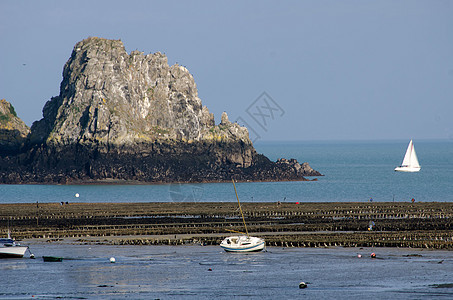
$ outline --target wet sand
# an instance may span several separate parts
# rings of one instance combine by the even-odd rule
[[[72,243],[86,243],[128,245],[153,245],[162,244],[169,245],[194,244],[212,245],[219,244],[224,237],[233,234],[230,230],[243,232],[244,228],[237,205],[235,202],[172,203],[78,203],[0,204],[0,228],[2,236],[6,236],[8,222],[15,239],[41,239],[45,241],[54,242],[65,240]],[[358,203],[352,202],[346,203],[243,203],[242,208],[244,212],[249,233],[266,238],[267,245],[290,247],[324,247],[332,246],[355,247],[401,247],[443,249],[453,249],[453,235],[452,230],[453,203],[428,202],[424,203],[398,203],[390,202]],[[369,230],[370,222],[374,222],[373,229]]]

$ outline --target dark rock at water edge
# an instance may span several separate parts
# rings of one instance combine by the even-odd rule
[[[124,181],[141,182],[159,182],[163,183],[176,182],[217,182],[228,181],[234,178],[241,181],[272,181],[305,180],[304,176],[321,175],[315,171],[307,172],[296,162],[294,164],[277,162],[273,162],[261,154],[254,154],[251,165],[245,168],[230,162],[222,161],[222,152],[217,149],[222,146],[199,143],[194,143],[190,145],[177,146],[165,144],[152,144],[146,145],[146,149],[153,149],[156,153],[135,153],[131,151],[119,152],[112,151],[105,153],[78,145],[65,146],[59,149],[42,145],[20,155],[1,157],[0,175],[1,183],[51,183],[68,184],[73,183],[120,182]]]
[[[121,41],[96,38],[89,38],[76,44],[70,58],[64,67],[60,93],[45,104],[42,119],[34,123],[31,129],[25,128],[16,120],[7,124],[9,132],[20,132],[18,139],[0,137],[0,183],[76,183],[105,181],[164,182],[205,182],[230,180],[234,178],[238,180],[262,181],[305,180],[304,176],[320,176],[320,172],[314,171],[307,163],[299,164],[295,159],[272,162],[264,156],[256,153],[248,134],[247,129],[229,121],[226,113],[222,113],[221,124],[215,125],[213,116],[206,107],[202,106],[193,77],[186,68],[178,65],[169,66],[165,55],[158,53],[146,55],[138,51],[127,54]]]

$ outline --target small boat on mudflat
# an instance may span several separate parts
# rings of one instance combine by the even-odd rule
[[[231,236],[226,238],[222,241],[220,245],[225,251],[230,252],[257,252],[263,250],[265,246],[265,241],[262,239],[257,237],[253,237],[246,235],[242,235],[240,236]]]
[[[10,233],[8,230],[8,238],[0,238],[0,258],[22,258],[25,254],[28,248],[27,246],[22,246],[11,238]]]
[[[51,256],[43,256],[43,261],[46,262],[61,262],[63,261],[63,257]]]
[[[264,239],[256,237],[249,236],[245,220],[239,200],[235,184],[233,179],[233,184],[235,191],[238,203],[246,233],[245,235],[237,236],[231,236],[226,238],[222,241],[220,245],[225,251],[230,252],[257,252],[263,250],[265,247],[265,243]]]

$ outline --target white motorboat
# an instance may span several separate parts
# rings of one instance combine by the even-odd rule
[[[28,248],[27,246],[22,246],[18,243],[16,242],[10,237],[10,233],[8,231],[8,238],[1,238],[0,241],[0,258],[22,258],[25,254]]]
[[[401,166],[397,167],[393,170],[403,172],[416,172],[420,171],[421,168],[419,164],[418,160],[412,140],[410,140],[409,144],[402,162]]]
[[[245,235],[235,236],[231,236],[226,238],[222,241],[220,245],[225,251],[230,252],[255,252],[263,250],[265,247],[265,243],[264,239],[256,237],[249,236],[245,220],[239,200],[235,184],[233,179],[233,184],[235,191],[238,203],[246,233]]]

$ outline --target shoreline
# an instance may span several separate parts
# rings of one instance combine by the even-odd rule
[[[69,186],[74,185],[88,185],[119,185],[117,186],[125,185],[129,186],[138,185],[160,185],[183,184],[198,184],[221,183],[231,183],[231,180],[217,180],[189,181],[147,181],[131,180],[103,179],[101,180],[92,180],[70,181],[62,183],[54,182],[32,182],[10,183],[4,183],[0,182],[0,185],[60,185],[64,186],[65,185]],[[306,175],[302,178],[295,179],[277,180],[267,179],[269,180],[235,180],[236,183],[253,182],[297,182],[314,181],[318,181],[318,177],[322,177],[326,175],[320,174],[322,175]]]

